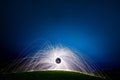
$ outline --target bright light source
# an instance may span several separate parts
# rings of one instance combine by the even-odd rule
[[[83,56],[79,51],[79,53],[76,51],[66,47],[61,47],[59,46],[55,47],[51,46],[50,48],[50,46],[41,50],[39,50],[35,53],[33,55],[29,55],[21,59],[15,61],[12,65],[14,65],[14,69],[15,68],[13,72],[15,71],[16,72],[23,71],[27,72],[25,71],[32,71],[47,70],[60,70],[75,71],[84,73],[92,75],[96,75],[96,74],[93,73],[93,71],[94,71],[98,68],[89,62],[91,61],[85,58],[87,57]],[[97,73],[97,77],[98,76],[101,76],[101,74]],[[77,55],[78,53],[79,55],[79,56]]]
[[[58,47],[53,47],[47,48],[43,50],[40,50],[33,55],[28,57],[23,58],[25,59],[19,60],[23,62],[20,62],[24,64],[18,69],[23,69],[23,71],[29,71],[33,70],[31,71],[38,70],[61,70],[78,71],[87,73],[91,71],[89,70],[92,70],[92,67],[89,66],[89,63],[87,63],[83,56],[77,56],[75,52],[76,51],[73,51],[70,49],[66,47],[62,47],[56,46]]]

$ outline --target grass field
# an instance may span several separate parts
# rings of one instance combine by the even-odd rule
[[[31,72],[26,72],[12,73],[4,74],[0,74],[0,80],[106,80],[108,79],[103,79],[99,77],[96,77],[80,73],[76,72],[64,71],[35,71]]]

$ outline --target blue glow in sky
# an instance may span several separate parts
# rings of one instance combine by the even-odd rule
[[[2,8],[3,10],[1,16],[2,21],[0,34],[1,38],[0,43],[1,52],[0,53],[5,53],[0,55],[2,57],[6,55],[11,55],[6,58],[8,58],[14,55],[15,58],[20,52],[22,50],[27,46],[34,41],[40,40],[49,41],[56,44],[59,43],[65,45],[69,45],[69,46],[81,51],[84,54],[92,59],[99,65],[104,68],[106,68],[120,66],[120,58],[119,60],[120,54],[120,19],[119,2],[116,0],[67,0],[49,0],[43,0],[45,1],[37,0],[15,0],[11,1],[7,0],[6,2],[3,2]]]

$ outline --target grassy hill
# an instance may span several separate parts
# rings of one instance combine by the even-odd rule
[[[64,71],[34,71],[32,72],[24,72],[14,73],[0,74],[0,80],[106,80],[108,79],[103,79],[99,77],[96,77],[80,73],[76,72]]]

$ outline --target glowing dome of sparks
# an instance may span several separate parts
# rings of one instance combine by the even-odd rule
[[[61,70],[78,71],[88,73],[90,73],[91,70],[93,70],[96,68],[93,69],[93,67],[89,65],[93,65],[88,63],[90,62],[85,61],[87,60],[82,56],[82,54],[79,56],[76,55],[76,52],[66,47],[62,47],[56,46],[58,47],[54,47],[46,48],[42,50],[40,50],[31,56],[29,56],[29,55],[22,59],[23,60],[19,60],[16,62],[23,63],[21,64],[23,65],[16,69],[19,71],[29,71],[33,70],[31,71],[38,70]]]
[[[95,71],[97,69],[95,65],[94,67],[94,65],[90,63],[90,60],[87,60],[82,54],[78,56],[77,53],[77,51],[75,51],[69,48],[65,47],[61,47],[59,46],[55,47],[51,46],[53,47],[48,47],[44,49],[40,50],[39,50],[32,55],[29,55],[21,59],[14,61],[16,62],[12,65],[15,65],[15,69],[13,70],[16,72],[23,71],[27,72],[25,71],[31,71],[46,70],[57,70],[78,71],[80,72],[89,74],[93,75],[95,74],[91,71]],[[99,75],[98,73],[97,75]]]

